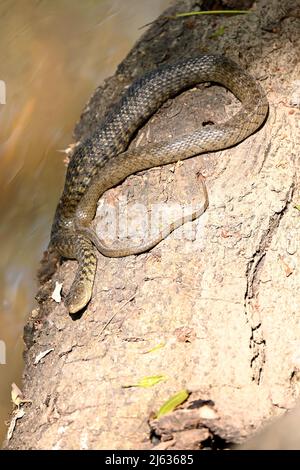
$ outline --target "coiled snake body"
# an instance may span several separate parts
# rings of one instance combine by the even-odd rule
[[[76,259],[79,264],[75,278],[65,302],[70,312],[75,313],[82,309],[89,301],[91,297],[97,262],[94,245],[105,256],[124,256],[142,251],[152,247],[153,243],[138,250],[127,249],[117,250],[109,249],[89,227],[95,215],[98,200],[105,191],[119,183],[129,175],[138,171],[188,158],[204,152],[220,150],[231,146],[243,140],[257,130],[265,119],[268,109],[268,102],[262,89],[255,80],[232,61],[222,56],[204,55],[158,68],[135,81],[128,89],[119,102],[107,115],[94,134],[76,148],[68,166],[63,193],[57,207],[51,233],[50,247],[59,252],[63,257]],[[191,134],[181,136],[174,141],[161,143],[126,151],[133,134],[165,101],[187,88],[206,81],[219,83],[229,89],[242,103],[241,110],[226,122],[221,124],[202,126]],[[159,238],[163,237],[179,225],[175,225]]]

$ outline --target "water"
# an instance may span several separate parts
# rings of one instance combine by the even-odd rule
[[[47,0],[0,0],[0,186],[1,190],[0,207],[1,224],[0,229],[0,443],[3,439],[7,428],[5,424],[11,409],[10,394],[11,382],[21,385],[22,357],[23,344],[22,339],[24,323],[29,312],[35,306],[34,297],[36,289],[35,279],[38,262],[47,244],[53,215],[63,184],[65,171],[63,157],[59,150],[64,149],[72,140],[72,131],[82,108],[96,86],[112,73],[140,35],[139,27],[155,19],[169,4],[170,0],[76,0],[51,1]]]

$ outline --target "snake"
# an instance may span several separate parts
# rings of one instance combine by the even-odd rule
[[[97,251],[108,257],[121,257],[140,253],[151,248],[185,221],[175,222],[161,232],[157,238],[140,247],[124,247],[118,248],[108,247],[105,243],[91,228],[91,223],[94,219],[99,199],[109,189],[119,184],[130,175],[143,170],[180,161],[204,153],[222,150],[230,147],[242,141],[259,129],[265,121],[268,111],[268,102],[264,91],[261,86],[251,75],[235,62],[223,55],[208,54],[182,59],[173,63],[161,65],[139,77],[126,89],[118,102],[111,107],[93,132],[76,147],[70,159],[66,173],[64,188],[57,206],[52,226],[49,246],[64,258],[77,260],[78,266],[73,283],[65,299],[65,304],[70,314],[80,312],[89,302],[92,296],[97,264]],[[128,148],[137,131],[167,100],[173,98],[180,93],[203,82],[217,83],[231,91],[241,103],[239,110],[224,123],[210,123],[200,126],[190,134],[184,134],[168,141]],[[208,206],[206,201],[204,208],[196,210],[191,216],[193,220]]]

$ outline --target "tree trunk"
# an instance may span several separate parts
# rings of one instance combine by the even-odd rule
[[[299,82],[299,2],[257,0],[249,15],[215,15],[172,18],[175,12],[188,12],[205,7],[211,9],[245,6],[246,2],[180,0],[152,24],[111,78],[98,88],[88,104],[75,130],[75,140],[81,140],[92,131],[132,79],[160,64],[203,53],[223,54],[241,64],[260,82],[267,94],[270,106],[267,122],[258,132],[236,147],[224,151],[198,156],[182,163],[153,169],[130,177],[121,185],[107,192],[99,208],[95,224],[106,229],[108,211],[120,209],[120,223],[127,210],[138,232],[147,219],[147,210],[141,218],[138,208],[169,203],[180,208],[204,202],[198,174],[204,175],[209,195],[209,207],[203,216],[176,231],[148,253],[117,259],[98,257],[98,266],[93,298],[83,315],[75,320],[69,316],[63,304],[50,299],[56,281],[63,282],[63,293],[67,292],[76,271],[76,261],[65,261],[38,292],[39,308],[31,315],[25,328],[26,351],[23,390],[25,398],[32,400],[32,404],[24,404],[25,416],[18,421],[12,437],[6,446],[11,449],[168,449],[223,448],[249,437],[268,420],[292,407],[298,395],[300,362],[299,217],[299,128],[300,87]],[[167,102],[138,133],[132,145],[171,139],[180,134],[186,134],[205,122],[225,120],[237,110],[238,102],[229,92],[219,86],[206,84],[190,90]],[[158,419],[152,418],[163,403],[184,388],[190,392],[189,399],[176,410]],[[133,386],[146,376],[162,376],[162,381],[148,388]],[[37,354],[49,349],[54,349],[36,364]],[[174,219],[173,212],[164,222]]]

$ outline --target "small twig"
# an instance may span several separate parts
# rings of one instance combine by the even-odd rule
[[[182,17],[187,17],[197,15],[210,15],[231,14],[235,15],[240,14],[248,14],[253,13],[252,11],[248,10],[211,10],[209,11],[193,11],[189,12],[177,13],[175,15],[171,16],[164,16],[160,19],[165,20],[173,20]],[[154,20],[154,21],[147,23],[138,28],[140,30],[157,22],[157,20]]]
[[[133,300],[136,294],[134,294],[126,301],[125,302],[112,316],[107,322],[104,326],[99,334],[100,337],[102,334],[108,326],[116,316],[129,302]]]
[[[207,11],[194,11],[182,13],[177,13],[169,18],[175,19],[181,17],[185,17],[197,15],[210,15],[229,14],[246,14],[253,13],[249,10],[211,10]]]

